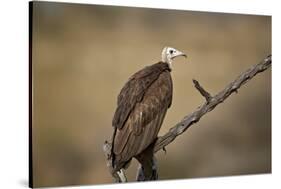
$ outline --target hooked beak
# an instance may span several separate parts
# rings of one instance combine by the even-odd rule
[[[182,56],[186,58],[187,58],[187,55],[185,53],[178,51],[177,54],[176,54],[171,58],[174,59],[176,57]]]
[[[181,56],[185,56],[183,57],[187,58],[187,55],[183,53],[184,54],[179,55]]]

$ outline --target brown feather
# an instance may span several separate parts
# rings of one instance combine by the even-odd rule
[[[118,96],[117,104],[117,108],[115,113],[113,119],[112,123],[113,127],[122,128],[128,118],[129,115],[133,109],[136,103],[141,102],[144,95],[144,94],[151,84],[158,78],[161,73],[167,70],[170,71],[168,64],[161,62],[158,63],[147,67],[146,67],[138,72],[131,76],[129,80],[128,80]]]
[[[168,64],[160,62],[151,66],[147,67],[133,75],[125,85],[118,96],[118,106],[113,119],[113,126],[117,128],[117,129],[113,138],[113,146],[112,150],[114,157],[114,165],[117,170],[122,168],[123,164],[143,151],[156,139],[164,118],[167,110],[170,107],[172,99],[172,81]]]

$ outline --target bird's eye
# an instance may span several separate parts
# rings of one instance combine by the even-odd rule
[[[174,51],[172,50],[168,51],[171,53],[169,54],[173,54]]]

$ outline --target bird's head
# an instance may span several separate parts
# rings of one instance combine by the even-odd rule
[[[181,56],[185,56],[183,57],[187,58],[187,55],[180,51],[174,48],[170,47],[164,47],[164,49],[162,51],[162,62],[168,63],[171,69],[172,60],[176,57]]]

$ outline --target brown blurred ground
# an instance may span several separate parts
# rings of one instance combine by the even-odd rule
[[[271,16],[261,16],[208,13],[199,12],[118,7],[34,2],[33,33],[33,147],[34,182],[35,186],[46,186],[96,184],[111,183],[112,179],[106,168],[102,146],[103,142],[111,137],[112,131],[111,122],[116,106],[116,98],[121,88],[131,74],[147,65],[155,63],[160,60],[160,53],[164,46],[172,46],[188,54],[187,61],[180,58],[173,63],[174,98],[172,106],[169,110],[159,134],[164,133],[187,114],[196,109],[204,100],[194,88],[191,82],[192,78],[198,79],[205,88],[214,95],[239,74],[271,53]],[[169,179],[263,173],[271,173],[271,69],[256,77],[234,95],[207,115],[167,147],[167,155],[162,152],[157,153],[160,179]],[[137,163],[134,161],[127,172],[129,179],[134,180]]]

